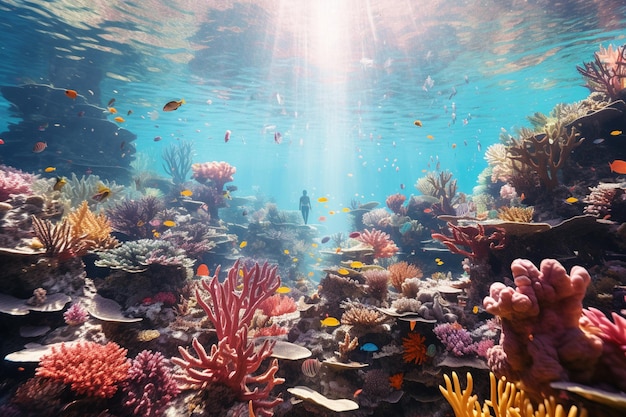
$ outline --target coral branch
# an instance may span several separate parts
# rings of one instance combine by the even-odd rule
[[[452,236],[448,236],[438,233],[432,233],[432,238],[440,241],[453,253],[462,255],[470,258],[476,262],[483,262],[487,260],[490,250],[499,250],[504,248],[506,242],[504,229],[495,227],[493,232],[489,235],[486,235],[484,227],[480,224],[473,226],[458,226],[448,223],[448,227],[452,233]],[[469,248],[469,251],[461,248],[460,245]]]

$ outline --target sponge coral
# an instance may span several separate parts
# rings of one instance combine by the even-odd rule
[[[43,356],[36,371],[37,376],[58,380],[66,384],[71,384],[71,389],[78,394],[84,394],[91,397],[110,398],[115,394],[118,388],[118,384],[126,379],[131,363],[126,359],[127,351],[114,342],[110,342],[105,345],[87,341],[88,342],[79,342],[74,345],[61,344],[60,348],[52,347],[52,353]]]

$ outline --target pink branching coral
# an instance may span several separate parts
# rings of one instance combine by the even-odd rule
[[[475,262],[483,262],[487,260],[490,250],[496,250],[503,249],[505,245],[505,230],[494,226],[494,230],[491,234],[487,235],[484,227],[480,224],[473,226],[457,226],[448,222],[448,227],[452,233],[452,236],[448,236],[438,233],[432,233],[432,238],[440,241],[453,253],[469,257]],[[467,247],[469,251],[461,248],[461,246]]]
[[[168,362],[161,353],[144,350],[134,359],[128,373],[128,378],[122,383],[122,390],[124,394],[123,405],[130,415],[145,417],[157,417],[163,415],[166,407],[179,393],[178,387],[168,367]]]
[[[236,172],[236,168],[223,161],[211,161],[213,162],[196,163],[192,165],[192,170],[193,172],[192,177],[199,182],[204,183],[208,180],[211,181],[214,186],[217,190],[222,191],[225,183],[230,182],[234,180],[233,176]]]
[[[450,352],[455,356],[459,357],[470,354],[475,353],[475,346],[470,332],[459,324],[455,322],[456,323],[445,323],[439,324],[434,327],[433,331],[437,337],[443,344],[446,348],[446,350]]]
[[[490,367],[499,377],[504,376],[509,380],[520,381],[529,394],[537,396],[551,392],[550,383],[556,381],[571,381],[585,384],[590,382],[603,348],[601,338],[584,331],[579,322],[582,312],[582,301],[590,281],[589,273],[582,267],[574,266],[568,276],[564,267],[557,260],[547,259],[542,261],[539,270],[530,260],[518,259],[510,264],[516,288],[508,287],[501,283],[492,283],[489,296],[485,297],[483,304],[488,312],[500,317],[502,324],[501,342],[488,351],[488,362]]]
[[[391,239],[390,235],[377,229],[370,230],[366,229],[355,239],[370,246],[374,249],[374,258],[389,258],[396,254],[399,249]]]
[[[620,91],[626,88],[626,45],[615,48],[610,44],[608,48],[600,47],[600,50],[594,53],[594,62],[583,62],[584,67],[577,66],[577,70],[581,73],[587,82],[586,86],[593,92],[601,92],[606,94],[613,100],[618,99]]]
[[[88,318],[88,313],[86,309],[82,305],[77,303],[72,305],[68,310],[64,312],[63,316],[66,324],[70,326],[76,326],[82,324],[86,322]]]
[[[268,298],[260,304],[259,308],[262,310],[265,315],[270,317],[277,316],[294,312],[298,309],[294,299],[290,297],[279,294],[275,294]]]
[[[0,202],[8,200],[11,195],[24,194],[28,195],[32,194],[31,186],[37,176],[32,174],[26,173],[18,169],[4,165],[0,165]]]
[[[204,310],[215,327],[219,343],[212,346],[209,354],[195,337],[192,345],[198,357],[194,357],[188,350],[179,347],[181,358],[173,357],[172,361],[183,369],[176,377],[183,388],[209,389],[215,385],[221,385],[230,389],[238,400],[251,403],[256,416],[273,416],[272,408],[281,402],[280,398],[268,398],[275,385],[283,383],[284,379],[275,377],[279,364],[274,358],[265,372],[255,375],[263,361],[270,356],[275,342],[267,340],[256,348],[253,342],[248,341],[248,326],[256,310],[262,302],[274,294],[280,283],[280,278],[277,274],[277,266],[261,265],[256,264],[250,269],[240,265],[238,260],[229,271],[223,283],[219,282],[219,266],[212,278],[202,281],[202,287],[211,295],[211,303],[196,289],[197,302]],[[240,275],[243,287],[237,290]]]
[[[60,348],[52,347],[52,353],[43,356],[36,371],[37,376],[58,380],[66,384],[71,384],[71,388],[75,393],[100,398],[111,398],[118,389],[118,384],[127,379],[130,362],[126,357],[127,351],[114,342],[110,342],[104,345],[89,341],[85,342],[79,342],[73,345],[61,344]]]
[[[386,202],[387,207],[394,213],[400,215],[406,215],[406,209],[403,205],[406,200],[406,196],[399,194],[394,194],[387,197]]]

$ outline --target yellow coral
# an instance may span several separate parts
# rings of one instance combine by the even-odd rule
[[[532,218],[534,213],[534,207],[530,206],[531,207],[502,207],[498,212],[498,218],[505,221],[516,222],[528,223],[532,222]]]
[[[575,405],[566,411],[564,407],[556,402],[552,396],[545,400],[536,409],[523,391],[516,388],[515,384],[508,382],[503,378],[497,381],[494,374],[490,372],[490,380],[491,392],[490,399],[485,400],[481,407],[476,394],[472,396],[473,380],[471,373],[467,373],[467,388],[462,391],[456,372],[452,372],[452,381],[448,375],[444,375],[445,387],[439,386],[440,391],[452,407],[456,417],[507,417],[511,416],[518,417],[588,417],[586,409],[578,409]]]
[[[102,213],[95,215],[89,208],[87,201],[83,201],[81,205],[67,216],[67,219],[72,228],[72,235],[77,238],[80,237],[88,241],[94,242],[92,247],[102,249],[110,249],[116,247],[119,243],[115,238],[110,235],[112,230],[108,218]]]

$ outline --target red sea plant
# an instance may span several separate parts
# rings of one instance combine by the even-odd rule
[[[199,305],[203,308],[214,325],[219,343],[212,345],[209,354],[195,337],[192,343],[197,359],[186,349],[179,347],[181,358],[174,357],[171,361],[182,368],[182,372],[175,376],[183,388],[210,390],[220,385],[229,389],[239,401],[247,402],[253,408],[255,416],[273,416],[273,408],[283,400],[279,398],[270,398],[270,394],[275,385],[283,383],[284,379],[274,377],[279,367],[276,359],[272,360],[266,371],[260,374],[256,374],[262,362],[270,356],[275,342],[267,340],[257,347],[248,340],[248,326],[256,310],[262,302],[274,294],[280,283],[280,278],[277,274],[277,266],[270,266],[266,263],[261,266],[255,263],[251,269],[241,266],[238,260],[229,271],[226,279],[221,284],[218,279],[220,267],[218,267],[213,277],[202,281],[202,287],[211,295],[211,303],[196,289],[196,296]],[[243,286],[238,290],[239,276]]]
[[[496,250],[503,249],[505,245],[505,229],[494,227],[494,231],[488,236],[484,227],[480,224],[473,226],[457,226],[451,223],[447,223],[448,227],[452,233],[452,236],[448,236],[438,233],[432,233],[432,238],[440,241],[453,253],[462,255],[468,257],[475,263],[486,262],[491,250]],[[461,249],[462,246],[467,247],[469,250]]]

